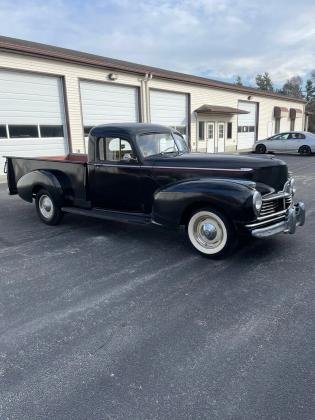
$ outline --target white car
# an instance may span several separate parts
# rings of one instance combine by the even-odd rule
[[[256,142],[254,146],[253,151],[257,153],[265,153],[269,152],[284,153],[298,153],[301,155],[309,155],[315,152],[315,134],[309,132],[303,131],[293,131],[289,132],[285,132],[274,135],[266,139]]]

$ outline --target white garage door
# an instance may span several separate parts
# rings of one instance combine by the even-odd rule
[[[21,72],[16,72],[8,70],[0,70],[0,174],[3,174],[4,161],[3,156],[15,156],[30,157],[34,156],[63,155],[68,153],[68,147],[66,137],[62,84],[61,78]]]
[[[187,94],[178,93],[155,90],[151,89],[150,92],[150,106],[151,122],[154,123],[176,128],[180,132],[185,135],[187,135],[188,116],[188,99]]]
[[[248,114],[238,114],[238,141],[237,148],[238,150],[251,149],[255,142],[256,136],[257,109],[257,104],[252,102],[243,101],[239,101],[238,106],[239,109],[243,110],[248,112]]]
[[[138,89],[135,87],[129,86],[115,85],[107,83],[97,82],[81,81],[80,86],[82,107],[84,130],[86,136],[92,127],[96,125],[110,123],[135,122],[139,122]]]

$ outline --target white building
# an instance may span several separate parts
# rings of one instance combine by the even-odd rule
[[[86,153],[84,138],[91,127],[98,124],[114,122],[152,122],[175,127],[186,136],[192,150],[217,152],[245,150],[251,148],[255,141],[277,132],[304,128],[305,102],[301,100],[190,75],[170,71],[46,45],[4,37],[0,37],[0,175],[3,167],[3,155],[35,156],[60,155],[70,152]]]

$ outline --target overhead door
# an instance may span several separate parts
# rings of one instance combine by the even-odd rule
[[[18,72],[7,70],[0,70],[0,174],[3,174],[4,159],[3,156],[20,156],[24,157],[39,156],[56,156],[68,153],[68,147],[66,137],[64,108],[62,86],[62,81],[60,78],[23,72]]]
[[[87,136],[91,128],[96,125],[110,123],[135,122],[139,122],[138,88],[131,86],[116,85],[108,83],[100,82],[81,81],[80,86],[83,120],[85,136]]]
[[[150,89],[150,108],[151,122],[154,123],[176,128],[179,131],[186,136],[188,131],[188,96],[187,94],[163,91]]]
[[[251,149],[255,142],[256,138],[257,113],[257,103],[246,101],[239,101],[238,106],[239,109],[249,112],[246,114],[238,114],[238,138],[237,149],[240,150]]]

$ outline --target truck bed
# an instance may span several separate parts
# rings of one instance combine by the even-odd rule
[[[17,157],[6,157],[7,161],[7,174],[9,193],[12,195],[17,193],[17,187],[19,179],[29,172],[40,170],[45,170],[54,173],[57,177],[61,177],[68,180],[69,189],[65,193],[75,205],[85,207],[84,203],[86,203],[87,199],[86,178],[87,180],[87,155],[70,154],[63,156],[51,156],[31,158]]]

